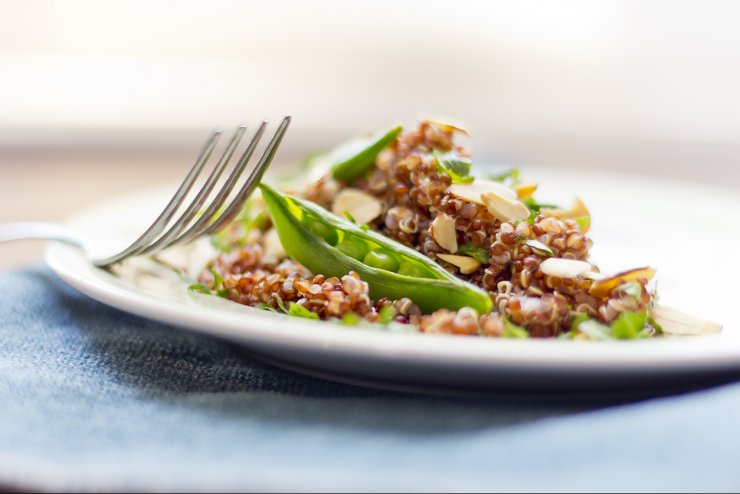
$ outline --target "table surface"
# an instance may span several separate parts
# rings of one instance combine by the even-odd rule
[[[45,268],[19,271],[7,270],[0,277],[0,295],[9,310],[0,323],[6,345],[0,346],[0,367],[9,370],[0,382],[0,489],[5,485],[21,489],[86,490],[194,490],[264,488],[350,490],[360,485],[372,490],[499,490],[636,490],[737,491],[736,464],[739,443],[737,414],[727,413],[740,405],[740,387],[736,384],[681,396],[630,404],[529,404],[510,401],[463,401],[375,392],[303,377],[262,364],[222,342],[181,331],[107,308],[67,287]],[[0,222],[24,220],[57,221],[104,198],[179,180],[192,162],[192,149],[135,152],[130,150],[40,150],[0,151]],[[0,245],[0,269],[37,264],[41,258],[42,242]],[[283,475],[287,460],[295,475]]]

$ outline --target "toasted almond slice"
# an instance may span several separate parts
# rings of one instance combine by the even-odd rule
[[[476,271],[480,267],[481,263],[472,257],[466,256],[447,254],[437,254],[437,257],[444,260],[449,263],[454,265],[459,268],[460,272],[464,274],[469,274]]]
[[[421,120],[424,122],[435,126],[446,132],[459,132],[470,137],[470,133],[467,129],[467,125],[455,119],[449,117],[433,116],[424,116]]]
[[[575,197],[573,203],[570,208],[566,209],[558,208],[559,209],[542,208],[540,212],[545,216],[552,216],[561,219],[571,219],[583,217],[591,217],[590,213],[584,202],[579,197]]]
[[[666,334],[675,335],[697,335],[719,333],[722,329],[722,325],[711,321],[705,320],[695,316],[687,314],[673,308],[662,306],[656,306],[650,312],[651,317],[660,325]]]
[[[501,221],[518,220],[524,220],[530,215],[530,211],[522,202],[515,199],[510,199],[491,192],[488,192],[481,195],[484,204],[492,215]]]
[[[263,260],[273,262],[279,261],[287,256],[287,254],[281,243],[277,230],[273,227],[266,231],[263,235],[263,244],[264,248],[263,255]]]
[[[533,183],[525,184],[517,185],[514,189],[517,195],[517,199],[524,200],[530,198],[537,188],[539,184]]]
[[[486,206],[482,198],[482,194],[490,192],[513,200],[517,199],[517,195],[514,190],[500,183],[493,181],[481,179],[476,179],[472,182],[468,183],[459,183],[453,184],[446,189],[448,193],[456,197],[481,205]]]
[[[555,257],[547,259],[540,264],[540,269],[545,275],[572,279],[594,270],[590,263],[583,261],[561,258],[553,258]]]
[[[379,216],[382,210],[382,205],[375,197],[361,190],[354,188],[346,188],[337,194],[332,205],[332,212],[340,217],[344,217],[346,211],[353,217],[358,224],[365,224],[370,222]]]
[[[454,219],[450,216],[444,213],[439,213],[435,218],[431,225],[431,234],[436,243],[449,252],[453,253],[457,252],[458,247],[457,240],[457,234],[455,228]]]
[[[591,223],[590,218],[591,218],[590,213],[585,204],[579,197],[576,197],[573,203],[569,209],[555,209],[545,208],[541,209],[540,213],[545,216],[555,217],[561,219],[575,219],[578,223],[583,234],[587,233],[590,228]]]
[[[656,269],[649,267],[642,267],[623,272],[595,281],[589,289],[589,294],[596,297],[606,297],[616,288],[624,283],[636,281],[640,279],[650,280],[656,274]]]
[[[580,275],[584,278],[596,281],[602,280],[608,277],[606,274],[600,272],[594,271],[590,271]]]

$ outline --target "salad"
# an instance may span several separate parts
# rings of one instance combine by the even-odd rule
[[[352,327],[369,325],[429,333],[518,338],[557,338],[595,340],[653,338],[667,333],[716,332],[720,327],[656,305],[656,294],[650,283],[657,271],[650,266],[638,266],[615,273],[602,273],[589,257],[591,216],[584,202],[576,198],[570,208],[541,203],[536,199],[538,184],[521,179],[517,170],[490,176],[475,174],[469,151],[460,142],[468,133],[461,125],[428,119],[407,130],[397,125],[369,137],[351,140],[330,152],[309,156],[300,172],[278,186],[260,185],[260,193],[250,199],[237,221],[211,239],[220,252],[208,265],[191,289],[224,297],[237,303],[304,318],[335,321]]]

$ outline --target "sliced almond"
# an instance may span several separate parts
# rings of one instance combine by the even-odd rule
[[[705,320],[695,316],[687,314],[673,308],[662,306],[658,306],[653,308],[650,312],[651,317],[660,325],[666,334],[675,335],[697,335],[719,333],[722,329],[722,325],[711,321]]]
[[[485,205],[491,214],[498,219],[502,221],[517,220],[523,220],[529,217],[530,213],[529,209],[520,201],[516,199],[510,199],[491,192],[482,194],[482,199]]]
[[[469,274],[474,272],[480,267],[481,263],[472,257],[448,254],[437,254],[437,257],[458,267],[461,273],[465,274]]]
[[[280,240],[277,230],[273,227],[268,230],[264,233],[262,238],[264,250],[263,253],[263,260],[267,262],[276,262],[281,260],[287,256],[287,254]]]
[[[483,194],[491,192],[496,194],[513,200],[517,199],[517,195],[514,190],[500,183],[493,181],[481,179],[476,179],[472,182],[468,183],[459,183],[453,184],[446,189],[448,193],[456,197],[481,205],[486,206],[481,197]]]
[[[559,258],[553,258],[555,257],[544,260],[540,265],[540,269],[545,275],[563,278],[573,279],[586,273],[593,271],[592,265],[588,262],[571,259]]]
[[[589,290],[589,294],[596,297],[606,297],[616,288],[624,283],[636,281],[640,279],[648,280],[652,279],[656,272],[656,269],[649,267],[641,267],[603,278],[594,282]]]
[[[575,218],[585,216],[590,216],[590,213],[585,204],[579,197],[575,197],[573,203],[570,208],[566,209],[560,208],[555,209],[547,208],[542,208],[541,213],[546,216],[553,216],[562,219]]]
[[[422,118],[423,122],[430,124],[446,132],[458,132],[468,136],[471,134],[467,129],[467,125],[455,119],[449,117],[433,116],[426,116]]]
[[[576,197],[569,209],[564,209],[560,208],[556,209],[544,208],[539,211],[545,216],[555,217],[561,219],[575,219],[578,223],[583,234],[587,233],[590,227],[590,213],[585,204],[579,197]]]
[[[580,275],[584,278],[596,281],[602,280],[608,277],[606,274],[600,272],[594,271],[590,271]]]
[[[345,213],[349,213],[355,220],[358,224],[367,224],[379,216],[382,210],[382,205],[380,201],[373,196],[361,190],[354,188],[346,188],[337,194],[332,205],[332,212],[341,217],[345,217]]]
[[[539,184],[533,183],[528,184],[523,184],[515,186],[514,189],[517,195],[518,199],[523,200],[530,198],[536,190]]]
[[[453,253],[457,252],[458,246],[454,219],[450,216],[444,213],[439,213],[435,218],[431,225],[431,234],[436,243],[449,252]]]

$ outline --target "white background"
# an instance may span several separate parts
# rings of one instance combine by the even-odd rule
[[[208,128],[290,113],[295,117],[289,144],[295,148],[324,147],[345,136],[376,129],[394,121],[411,121],[421,113],[452,115],[469,123],[480,159],[621,169],[736,184],[740,151],[740,2],[624,1],[413,2],[285,1],[41,1],[0,3],[0,151],[41,145],[118,146],[176,145],[195,138],[199,142]]]

